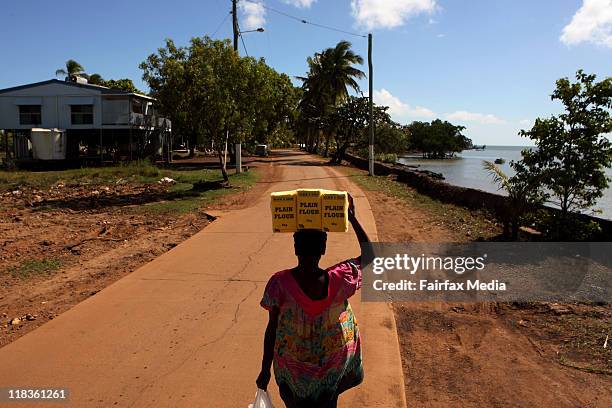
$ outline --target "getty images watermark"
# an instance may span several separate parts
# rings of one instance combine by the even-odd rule
[[[607,302],[612,300],[612,259],[609,255],[612,245],[607,243],[511,243],[480,242],[465,244],[400,244],[370,243],[363,246],[363,277],[362,300],[367,301],[426,301],[435,300],[458,301],[564,301]]]

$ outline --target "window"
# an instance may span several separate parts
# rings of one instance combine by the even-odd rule
[[[80,125],[93,124],[93,105],[71,105],[71,123],[74,125]]]
[[[39,125],[42,123],[41,112],[41,105],[19,105],[19,121],[20,125]]]
[[[142,101],[134,99],[132,101],[132,112],[135,113],[140,114],[144,114],[144,110]]]

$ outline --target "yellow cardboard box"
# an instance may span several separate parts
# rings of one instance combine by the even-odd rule
[[[271,205],[273,232],[294,232],[300,229],[316,229],[331,232],[346,232],[348,228],[348,192],[317,189],[301,189],[271,193]]]
[[[296,216],[297,208],[297,191],[293,190],[294,191],[275,192],[271,193],[271,206],[273,230],[275,232],[295,232],[297,229],[297,220]]]
[[[322,230],[329,232],[346,232],[348,229],[348,192],[340,191],[321,190],[321,202]]]
[[[315,229],[322,230],[321,209],[321,189],[299,189],[297,192],[297,229]]]

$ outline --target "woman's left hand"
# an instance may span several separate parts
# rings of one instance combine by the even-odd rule
[[[355,216],[355,207],[353,197],[350,195],[352,194],[347,194],[348,196],[348,201],[349,205],[348,208],[348,212],[349,218],[354,218]]]
[[[267,391],[267,387],[269,383],[271,378],[271,374],[270,370],[262,370],[259,375],[256,381],[257,387],[262,390]]]

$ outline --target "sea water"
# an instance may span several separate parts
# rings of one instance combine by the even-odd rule
[[[419,156],[401,157],[398,161],[403,164],[419,166],[419,169],[428,170],[443,174],[446,182],[453,185],[483,190],[489,192],[505,195],[506,193],[498,188],[482,165],[483,160],[493,161],[501,157],[506,162],[498,166],[509,176],[516,174],[510,166],[511,161],[519,161],[521,157],[521,150],[533,148],[526,146],[488,146],[483,150],[466,150],[458,154],[456,158],[442,159],[424,159]],[[592,210],[585,212],[595,216],[612,220],[612,188],[608,188]],[[608,168],[605,172],[612,178],[612,169]]]

